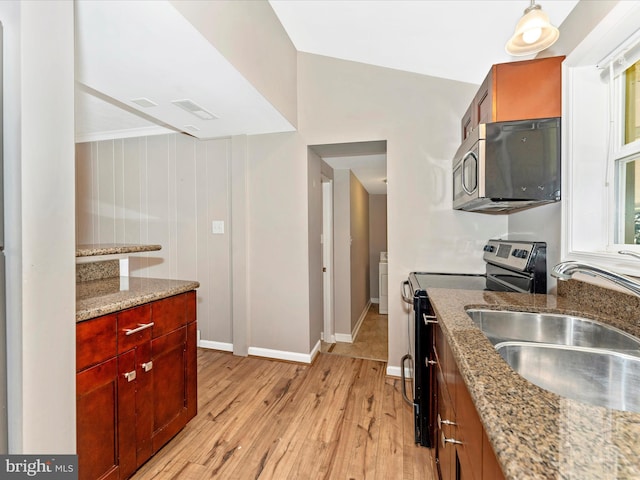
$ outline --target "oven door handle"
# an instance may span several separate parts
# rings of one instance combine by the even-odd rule
[[[409,296],[406,295],[406,291],[405,286],[409,288],[409,282],[410,281],[406,280],[401,283],[401,293],[403,301],[408,304],[413,305],[413,299]]]
[[[531,293],[530,291],[523,289],[519,288],[512,284],[504,281],[500,279],[496,276],[492,274],[487,274],[487,278],[503,286],[511,291],[513,291],[521,293]]]
[[[414,402],[408,397],[406,387],[405,363],[408,359],[413,364],[413,357],[409,354],[407,354],[402,357],[401,362],[401,390],[404,401],[411,406],[414,406]],[[412,384],[412,393],[413,391],[413,366],[411,364],[412,378],[411,377]]]

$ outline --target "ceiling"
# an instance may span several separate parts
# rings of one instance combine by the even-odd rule
[[[392,1],[376,0],[268,0],[296,48],[301,51],[471,83],[480,84],[492,64],[516,60],[506,53],[504,46],[514,31],[517,22],[531,2],[527,0],[397,0]],[[577,4],[578,0],[540,0],[539,4],[549,16],[552,24],[559,26]]]
[[[76,94],[76,142],[156,134],[179,131],[204,139],[239,134],[253,134],[294,130],[293,126],[241,75],[228,62],[169,2],[164,0],[116,2],[84,0],[76,2],[77,85]],[[480,84],[492,64],[515,60],[505,52],[504,47],[529,0],[415,0],[268,0],[297,50],[305,52],[471,83]],[[558,27],[576,5],[578,0],[542,0],[541,5]],[[176,106],[176,100],[189,100],[196,104],[206,119]],[[334,156],[343,165],[348,168],[349,156]],[[363,161],[365,152],[353,157],[355,165]],[[375,182],[387,173],[377,172]]]

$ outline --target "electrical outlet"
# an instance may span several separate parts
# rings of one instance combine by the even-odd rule
[[[224,234],[224,221],[213,221],[212,224],[212,233],[215,234]]]

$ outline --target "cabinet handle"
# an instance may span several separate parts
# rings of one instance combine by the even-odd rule
[[[423,314],[423,319],[425,324],[438,324],[437,317],[435,316]]]
[[[437,361],[433,360],[426,360],[425,364],[428,366],[429,365],[437,365]]]
[[[462,445],[464,443],[453,438],[446,438],[444,434],[445,433],[441,433],[441,439],[442,447],[445,448],[446,444],[446,443],[455,444],[453,445],[458,444]]]
[[[136,372],[134,369],[133,371],[127,372],[123,374],[129,383],[130,382],[136,379]]]
[[[453,426],[457,425],[455,422],[441,418],[440,414],[438,414],[437,417],[438,428],[441,429],[442,425],[449,425]]]
[[[154,326],[154,322],[151,322],[147,324],[138,324],[138,327],[133,329],[125,329],[124,331],[126,336],[129,336],[136,333],[146,329]]]
[[[141,364],[141,366],[145,372],[149,372],[153,367],[153,361],[148,361],[150,362],[145,362]]]

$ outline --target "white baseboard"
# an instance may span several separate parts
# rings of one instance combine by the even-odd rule
[[[373,304],[379,304],[379,298],[371,298],[370,303]]]
[[[250,355],[267,358],[310,364],[321,351],[321,343],[319,340],[309,354],[303,354],[295,352],[291,352],[267,349],[256,347],[249,347],[248,354]],[[206,340],[200,340],[198,346],[202,348],[233,352],[233,344]]]
[[[336,332],[335,337],[336,342],[351,343],[353,343],[353,338],[351,334],[343,334],[337,333]]]
[[[249,347],[248,354],[250,355],[267,358],[310,364],[319,351],[320,349],[320,342],[318,342],[310,354],[304,354],[296,352],[292,352],[268,349],[257,347]]]
[[[362,312],[351,334],[347,334],[335,333],[335,340],[338,342],[353,343],[365,318],[368,311],[372,303],[369,301]]]
[[[226,343],[213,341],[203,340],[199,340],[198,346],[202,348],[218,350],[232,352],[233,350],[233,343]]]
[[[371,302],[369,301],[366,305],[361,314],[358,320],[352,333],[352,338],[355,340],[365,318],[371,306]]]

